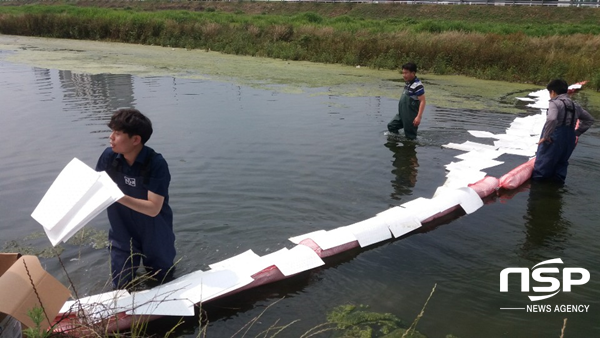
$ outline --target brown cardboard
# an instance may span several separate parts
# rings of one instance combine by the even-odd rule
[[[40,301],[43,308],[50,321],[52,322],[62,306],[70,296],[70,291],[57,280],[43,269],[37,257],[33,256],[21,256],[18,254],[0,254],[0,312],[13,317],[23,324],[26,327],[32,327],[35,325],[31,319],[27,314],[27,311],[40,306]],[[50,327],[50,324],[45,317],[41,327]]]

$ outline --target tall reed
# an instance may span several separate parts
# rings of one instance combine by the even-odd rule
[[[418,19],[408,17],[376,19],[345,15],[327,16],[313,12],[295,13],[291,15],[249,15],[239,11],[235,12],[171,10],[153,11],[88,7],[28,5],[28,6],[0,6],[0,33],[7,34],[125,42],[177,47],[207,49],[229,53],[295,60],[360,65],[383,69],[395,69],[407,61],[415,61],[422,70],[443,74],[461,74],[486,79],[545,84],[550,78],[561,77],[570,82],[589,80],[591,88],[600,89],[600,26],[585,21],[579,25],[560,21],[551,24],[523,23],[505,23],[492,20],[487,25],[480,20]]]

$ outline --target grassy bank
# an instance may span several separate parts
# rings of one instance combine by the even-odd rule
[[[461,74],[479,78],[542,84],[555,77],[562,77],[572,82],[590,79],[592,88],[600,89],[600,11],[595,9],[474,6],[430,6],[350,4],[214,2],[190,3],[138,2],[106,2],[41,5],[0,5],[0,33],[7,34],[79,39],[115,41],[218,51],[233,54],[351,65],[360,65],[394,70],[407,61],[416,61],[422,70],[442,74]]]

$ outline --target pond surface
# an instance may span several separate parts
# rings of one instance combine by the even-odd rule
[[[287,93],[225,82],[164,76],[140,77],[130,75],[88,74],[16,64],[0,59],[1,136],[4,144],[0,149],[0,232],[4,250],[40,251],[50,246],[31,213],[62,168],[75,156],[94,168],[97,158],[108,143],[107,119],[119,107],[136,107],[152,119],[155,131],[148,145],[165,155],[173,177],[170,189],[179,261],[179,276],[251,249],[261,256],[292,244],[289,237],[321,229],[331,229],[364,220],[388,208],[419,197],[430,197],[445,180],[444,167],[460,152],[440,147],[449,142],[477,141],[466,132],[468,128],[502,133],[516,115],[492,112],[495,102],[489,101],[486,111],[427,107],[417,143],[389,141],[382,135],[397,106],[397,99],[380,96],[354,96],[327,95],[328,88],[305,88],[299,93]],[[486,205],[471,215],[448,219],[415,234],[330,258],[324,267],[243,293],[209,307],[208,337],[230,337],[277,300],[251,329],[252,337],[280,320],[279,325],[300,319],[286,330],[285,336],[297,336],[325,321],[326,313],[341,304],[365,304],[374,311],[391,313],[410,323],[419,313],[434,285],[438,284],[417,329],[430,337],[540,337],[559,336],[564,318],[568,318],[566,333],[570,338],[600,336],[600,275],[598,238],[600,163],[597,150],[600,145],[600,132],[596,125],[582,137],[572,158],[566,186],[558,191],[522,189],[514,194],[488,200]],[[529,267],[551,258],[561,258],[567,267],[588,268],[592,280],[583,286],[574,286],[572,292],[562,292],[542,304],[590,304],[589,313],[530,313],[500,309],[531,304],[515,283],[509,293],[499,293],[499,272],[508,267]],[[109,226],[104,212],[85,228],[101,232],[92,242],[62,244],[62,261],[80,296],[106,291],[109,274],[106,249],[95,249],[93,244],[101,245]],[[527,159],[503,155],[504,165],[487,171],[497,178]],[[68,285],[67,276],[56,258],[43,258],[42,263],[49,272]],[[174,333],[193,338],[198,332],[197,319],[190,318]],[[159,336],[177,321],[166,318],[153,326]],[[521,116],[535,112],[522,110]]]

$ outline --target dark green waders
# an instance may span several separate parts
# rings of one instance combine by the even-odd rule
[[[418,127],[413,126],[413,120],[417,117],[420,101],[411,99],[408,94],[408,89],[405,89],[402,94],[398,106],[398,112],[388,124],[388,131],[392,133],[398,133],[399,129],[403,129],[407,139],[416,139]]]

